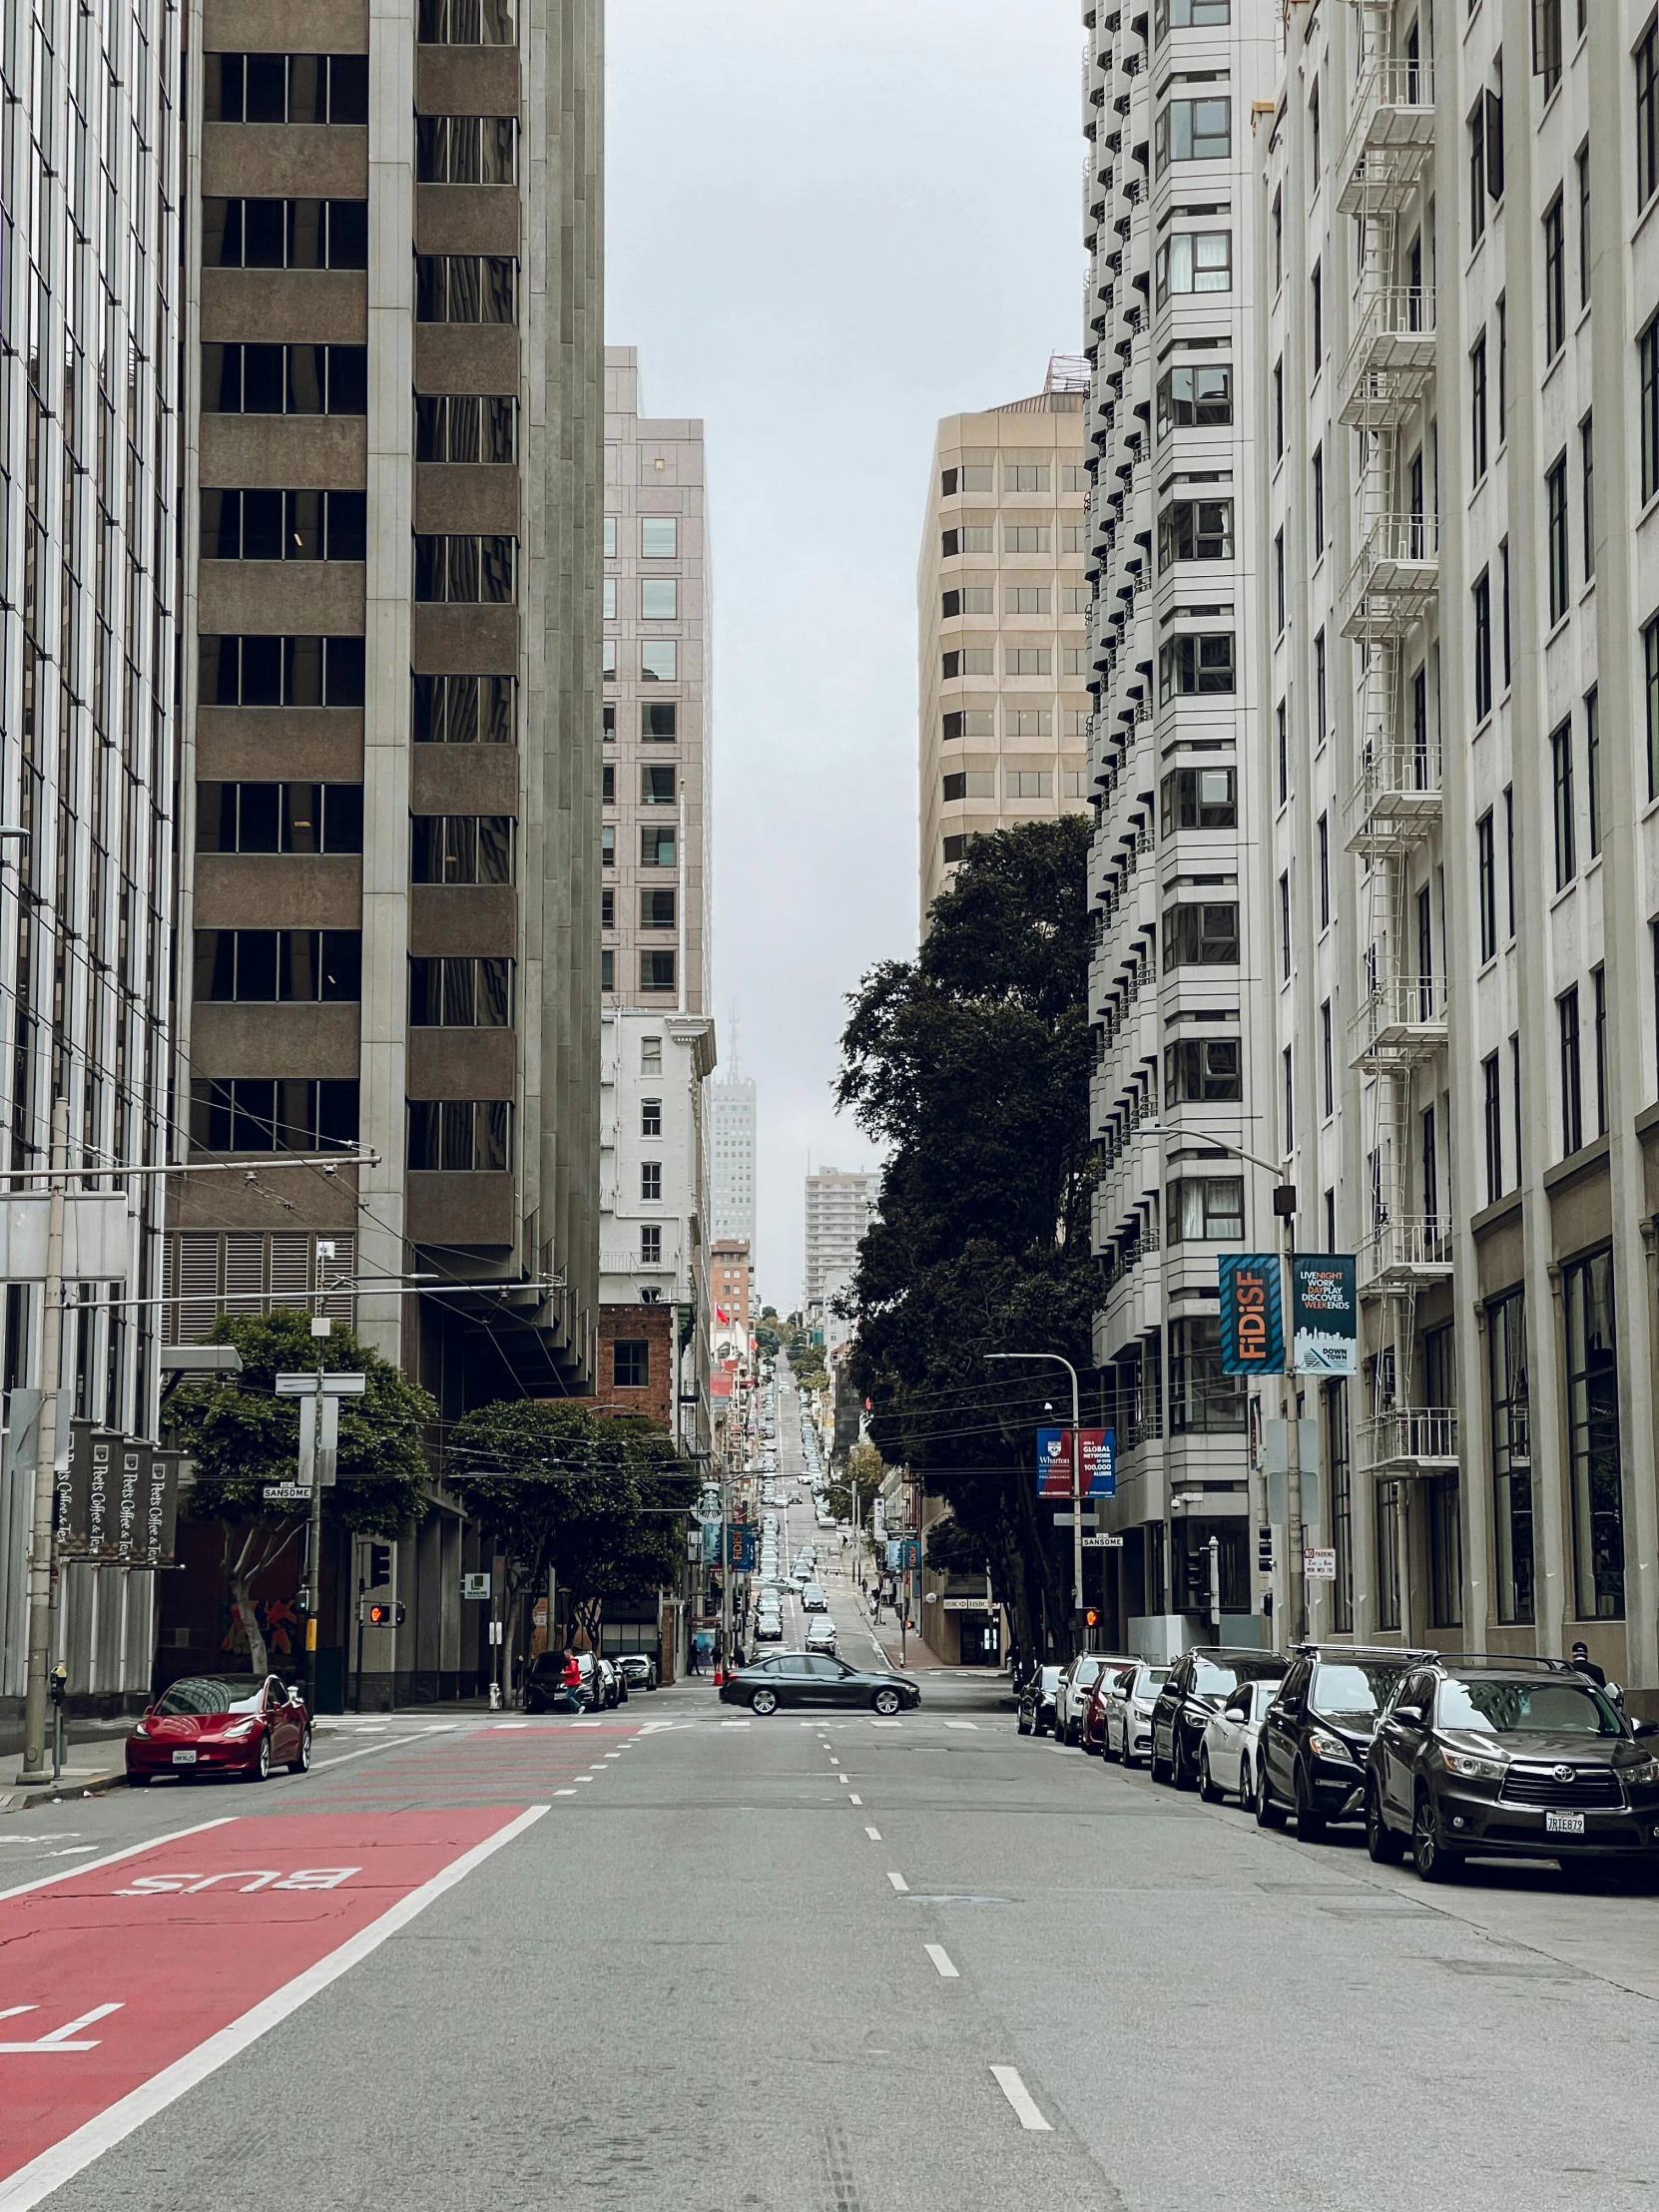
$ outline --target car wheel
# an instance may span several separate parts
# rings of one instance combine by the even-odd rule
[[[1368,1786],[1366,1798],[1366,1832],[1368,1852],[1373,1863],[1381,1865],[1398,1864],[1404,1854],[1404,1841],[1387,1827],[1382,1811],[1380,1792],[1374,1780]]]
[[[1200,1748],[1199,1792],[1204,1802],[1214,1804],[1223,1802],[1224,1793],[1214,1784],[1207,1748]]]
[[[270,1734],[262,1734],[256,1759],[246,1771],[245,1779],[251,1782],[264,1782],[269,1779],[272,1765]]]
[[[1252,1763],[1247,1753],[1241,1753],[1239,1765],[1239,1782],[1238,1793],[1241,1810],[1248,1813],[1253,1811],[1255,1806],[1255,1793]]]
[[[1154,1736],[1149,1757],[1149,1767],[1152,1780],[1159,1784],[1167,1784],[1173,1781],[1173,1768],[1171,1763],[1162,1761],[1159,1757]]]
[[[1295,1794],[1298,1834],[1300,1839],[1312,1843],[1323,1842],[1327,1839],[1328,1828],[1326,1818],[1313,1803],[1311,1786],[1300,1762],[1295,1773]]]
[[[1114,1762],[1119,1758],[1119,1754],[1114,1748],[1111,1737],[1109,1726],[1102,1729],[1101,1754],[1104,1762]]]
[[[1431,1801],[1425,1789],[1418,1794],[1412,1828],[1412,1853],[1415,1870],[1421,1879],[1430,1883],[1450,1882],[1459,1878],[1461,1873],[1461,1855],[1448,1850],[1440,1843]]]
[[[1030,1724],[1022,1713],[1017,1715],[1016,1724],[1017,1733],[1022,1736],[1026,1736],[1031,1733]]]
[[[871,1701],[873,1710],[879,1715],[890,1716],[898,1712],[901,1702],[897,1691],[888,1687],[881,1687],[875,1692]]]
[[[751,1700],[752,1712],[763,1717],[769,1716],[777,1710],[778,1700],[776,1693],[772,1689],[763,1687],[754,1692]]]
[[[1172,1729],[1171,1748],[1170,1777],[1172,1786],[1180,1792],[1194,1788],[1194,1776],[1184,1754],[1178,1725]]]
[[[312,1737],[310,1729],[307,1725],[302,1734],[298,1756],[288,1763],[289,1774],[301,1775],[309,1771],[311,1765],[312,1749]]]
[[[1279,1829],[1285,1825],[1288,1813],[1273,1800],[1267,1769],[1265,1763],[1258,1769],[1255,1808],[1258,1826],[1267,1829]]]

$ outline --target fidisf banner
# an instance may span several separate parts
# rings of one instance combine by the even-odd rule
[[[1298,1254],[1292,1261],[1293,1363],[1297,1374],[1348,1376],[1358,1373],[1358,1326],[1356,1264],[1354,1256]]]
[[[1278,1254],[1225,1256],[1218,1260],[1222,1369],[1225,1374],[1255,1376],[1284,1373],[1285,1357],[1280,1259]]]

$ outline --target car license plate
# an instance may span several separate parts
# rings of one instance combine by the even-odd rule
[[[178,1766],[192,1765],[197,1763],[198,1754],[195,1748],[189,1749],[175,1749],[172,1754],[172,1763]]]
[[[1546,1815],[1546,1834],[1582,1836],[1585,1832],[1585,1815],[1581,1812],[1570,1812],[1548,1811]]]

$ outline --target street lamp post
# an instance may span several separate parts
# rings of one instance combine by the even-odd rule
[[[986,1355],[987,1361],[1038,1360],[1059,1364],[1067,1370],[1071,1386],[1071,1422],[1070,1427],[1073,1560],[1073,1629],[1075,1641],[1083,1610],[1083,1575],[1080,1464],[1080,1416],[1078,1376],[1074,1365],[1063,1356],[1048,1352],[1018,1352]]]

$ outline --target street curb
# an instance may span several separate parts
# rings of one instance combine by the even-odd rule
[[[83,1782],[50,1784],[28,1789],[16,1788],[0,1797],[0,1815],[25,1811],[46,1803],[67,1801],[101,1795],[115,1788],[127,1786],[125,1767],[96,1775]]]

